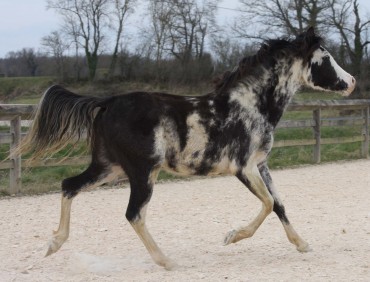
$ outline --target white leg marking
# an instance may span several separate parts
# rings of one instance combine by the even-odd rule
[[[59,226],[58,230],[53,232],[53,236],[49,244],[48,250],[45,256],[48,256],[58,251],[63,244],[67,239],[69,235],[70,223],[70,215],[72,199],[62,196],[61,207],[61,214]]]
[[[308,252],[312,250],[307,242],[304,241],[297,233],[294,229],[292,225],[290,224],[283,223],[283,226],[287,235],[288,239],[292,244],[296,245],[296,249],[300,252]]]
[[[177,267],[176,263],[171,260],[164,255],[150,234],[146,227],[145,220],[146,210],[147,206],[144,206],[141,211],[139,218],[130,223],[148,251],[150,255],[156,264],[163,267],[167,270],[172,270]]]
[[[303,240],[297,233],[289,222],[287,218],[286,219],[287,221],[283,220],[285,219],[280,219],[282,223],[287,236],[289,241],[296,246],[297,250],[301,252],[307,252],[311,250],[308,243]],[[264,173],[267,179],[265,179],[269,188],[269,190],[274,199],[275,203],[276,204],[282,206],[283,206],[278,193],[273,182],[267,166],[266,165]]]
[[[273,208],[274,201],[267,188],[258,170],[257,166],[254,166],[246,170],[246,175],[256,196],[262,201],[262,208],[260,212],[257,216],[248,226],[239,228],[240,229],[230,231],[226,236],[224,240],[224,245],[227,245],[231,243],[235,243],[245,238],[248,238],[252,236],[268,215],[272,212]]]
[[[70,220],[71,206],[73,198],[69,198],[62,196],[61,207],[61,214],[59,226],[57,231],[53,231],[53,236],[49,243],[48,250],[45,256],[48,256],[58,251],[63,244],[69,237],[70,224]],[[88,186],[82,188],[85,189],[94,188],[107,182],[111,181],[121,173],[122,173],[122,169],[118,167],[112,167],[111,172],[107,176],[100,180]]]

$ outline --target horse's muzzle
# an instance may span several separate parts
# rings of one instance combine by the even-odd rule
[[[345,86],[342,93],[343,96],[348,96],[354,91],[356,84],[356,80],[352,75],[349,82],[346,82],[342,80],[338,83],[338,88],[340,88],[344,86],[345,83]]]

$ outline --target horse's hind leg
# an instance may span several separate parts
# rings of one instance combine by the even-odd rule
[[[129,202],[126,213],[126,217],[141,240],[155,263],[163,267],[168,270],[173,269],[177,265],[164,255],[156,243],[147,229],[145,221],[146,212],[147,206],[151,198],[153,186],[159,172],[159,168],[154,168],[148,173],[142,170],[138,173],[128,174],[130,180],[131,192]]]
[[[64,197],[66,196],[62,195],[61,208],[61,213],[59,227],[57,231],[53,231],[53,236],[49,243],[48,249],[47,252],[45,256],[48,256],[54,253],[59,250],[62,245],[67,239],[69,235],[70,214],[71,208],[72,198]]]
[[[307,242],[306,242],[299,236],[290,223],[285,213],[285,209],[275,188],[269,171],[268,167],[266,163],[263,163],[259,168],[262,177],[270,193],[274,199],[274,203],[273,210],[277,215],[282,223],[286,233],[289,240],[292,244],[296,245],[297,250],[301,252],[306,252],[311,250]]]
[[[65,179],[62,183],[62,191],[63,191],[61,203],[61,212],[58,230],[53,232],[53,236],[50,242],[46,256],[48,256],[58,251],[63,244],[67,239],[69,235],[70,221],[71,206],[73,198],[83,189],[92,188],[113,180],[122,170],[118,167],[108,167],[99,163],[93,162],[86,170],[79,175]]]

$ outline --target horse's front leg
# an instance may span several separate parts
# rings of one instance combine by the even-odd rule
[[[230,231],[225,237],[224,244],[227,245],[231,243],[235,243],[245,238],[248,238],[252,236],[268,215],[272,212],[274,204],[274,200],[267,188],[262,178],[258,169],[257,165],[252,165],[247,167],[237,174],[238,179],[247,186],[254,195],[261,200],[262,204],[262,209],[254,220],[248,225],[235,230]]]
[[[274,205],[273,210],[277,215],[282,223],[289,241],[296,246],[297,250],[301,252],[307,252],[311,250],[308,243],[303,240],[296,232],[286,216],[285,209],[276,190],[271,177],[267,164],[265,162],[259,166],[259,170],[262,178],[274,200]]]
[[[131,190],[129,202],[126,213],[126,217],[141,240],[155,263],[163,267],[167,270],[171,270],[176,268],[177,264],[163,254],[163,253],[156,243],[146,227],[146,212],[147,206],[151,198],[154,183],[159,172],[159,167],[149,172],[149,175],[146,175],[145,171],[142,170],[134,173],[128,173],[130,181],[130,186]]]

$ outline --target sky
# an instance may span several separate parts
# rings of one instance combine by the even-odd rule
[[[33,48],[38,51],[41,47],[40,42],[42,37],[48,35],[53,31],[59,29],[61,22],[60,17],[52,10],[46,10],[46,0],[0,0],[0,58],[5,57],[8,52],[21,50],[23,48]],[[239,12],[231,9],[237,9],[239,2],[238,0],[222,0],[218,6],[229,9],[218,9],[218,20],[224,23],[232,23],[232,19],[239,15]],[[143,14],[143,11],[136,10],[136,20],[134,15],[129,21],[130,26],[140,26],[140,21],[137,15]],[[370,13],[370,0],[359,0],[360,6]]]

